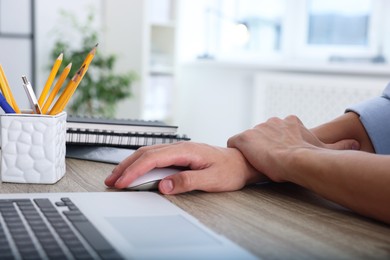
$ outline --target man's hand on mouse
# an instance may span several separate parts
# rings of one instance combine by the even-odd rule
[[[234,148],[224,148],[191,142],[180,142],[174,144],[158,145],[141,147],[135,152],[120,163],[104,181],[107,186],[121,189],[126,187],[137,178],[155,168],[160,168],[172,166],[179,166],[189,168],[176,174],[164,178],[159,184],[159,189],[162,194],[176,194],[196,190],[200,190],[210,192],[232,191],[240,189],[247,184],[253,183],[265,180],[266,178],[252,167],[238,150]]]

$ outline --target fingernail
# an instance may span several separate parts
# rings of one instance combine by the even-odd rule
[[[173,189],[174,188],[173,185],[173,181],[169,179],[165,180],[162,180],[161,184],[161,188],[164,193],[170,193]]]
[[[105,182],[110,182],[114,180],[115,178],[114,179],[115,175],[113,174],[111,174],[107,177],[106,178]]]

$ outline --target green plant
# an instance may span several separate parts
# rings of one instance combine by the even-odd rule
[[[129,72],[120,74],[114,71],[115,64],[117,60],[117,56],[113,54],[103,55],[98,48],[95,56],[88,70],[67,107],[68,114],[74,114],[92,116],[101,116],[111,118],[115,116],[116,106],[119,101],[131,96],[131,84],[137,79],[137,75],[133,72]],[[73,33],[79,38],[81,37],[81,41],[78,48],[71,48],[73,37],[66,37],[60,30],[56,30],[57,38],[50,55],[54,61],[61,52],[64,56],[61,66],[60,71],[72,61],[72,68],[69,74],[68,78],[72,77],[80,67],[89,51],[99,42],[97,29],[93,29],[92,25],[95,18],[92,11],[88,16],[85,23],[81,23],[75,16],[62,10],[61,15],[65,21],[66,20],[65,24],[70,26]]]

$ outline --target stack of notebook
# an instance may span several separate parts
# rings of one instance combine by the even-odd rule
[[[143,146],[171,143],[190,140],[188,137],[177,134],[178,127],[159,121],[151,121],[124,119],[112,119],[81,117],[69,116],[67,120],[67,157],[114,163],[117,163],[130,154],[133,150]]]

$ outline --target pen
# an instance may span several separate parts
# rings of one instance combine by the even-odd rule
[[[41,109],[39,105],[36,97],[33,90],[31,85],[26,76],[22,76],[23,84],[24,87],[28,98],[34,112],[34,113],[39,114],[41,114]]]
[[[6,113],[15,113],[14,109],[12,108],[1,93],[0,94],[0,106],[4,111]]]

